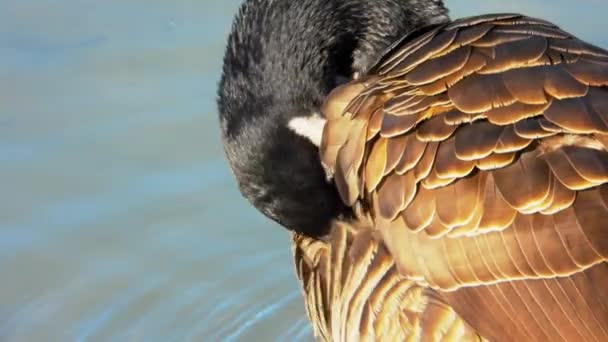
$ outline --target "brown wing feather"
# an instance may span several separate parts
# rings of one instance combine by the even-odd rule
[[[398,272],[393,258],[373,231],[369,225],[362,225],[360,221],[357,226],[343,223],[336,223],[332,230],[331,238],[328,242],[318,241],[299,235],[293,235],[292,248],[297,274],[303,289],[307,313],[312,323],[315,336],[324,341],[352,341],[356,340],[373,341],[401,341],[421,336],[432,337],[431,341],[480,341],[481,337],[441,298],[433,290],[427,289],[404,277]]]
[[[432,289],[444,305],[450,305],[483,336],[495,340],[608,340],[608,227],[608,151],[608,52],[576,39],[546,21],[515,15],[498,15],[465,19],[433,29],[410,44],[401,42],[361,80],[340,89],[329,101],[346,102],[345,114],[330,112],[321,149],[323,162],[334,171],[340,193],[350,205],[359,202],[369,208],[372,224],[403,278],[419,286]],[[365,121],[373,116],[375,129],[366,129]],[[437,328],[439,322],[425,322],[420,326]]]

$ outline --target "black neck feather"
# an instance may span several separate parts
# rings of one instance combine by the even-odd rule
[[[234,21],[225,54],[222,78],[219,85],[218,102],[223,139],[227,156],[244,196],[266,215],[287,228],[315,237],[326,235],[331,219],[350,215],[350,210],[342,204],[333,184],[327,182],[319,158],[317,149],[312,143],[288,130],[287,124],[291,118],[318,113],[324,98],[343,78],[349,78],[355,72],[363,72],[376,61],[391,43],[419,26],[447,20],[447,12],[440,0],[412,1],[408,0],[248,0],[242,6]]]

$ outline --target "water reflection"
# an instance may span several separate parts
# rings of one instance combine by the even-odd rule
[[[185,1],[132,0],[97,2],[90,0],[28,0],[0,2],[0,177],[2,184],[0,215],[0,341],[99,340],[208,340],[310,340],[310,334],[290,261],[287,235],[253,210],[241,199],[224,161],[218,135],[214,101],[224,39],[239,0]],[[454,17],[490,11],[528,12],[554,20],[584,38],[608,47],[604,17],[608,7],[603,1],[568,2],[563,0],[509,1],[450,1]]]

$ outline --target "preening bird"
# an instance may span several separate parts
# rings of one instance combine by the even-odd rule
[[[246,0],[236,17],[228,40],[218,100],[222,137],[228,159],[243,194],[257,209],[291,231],[293,254],[309,317],[318,339],[330,341],[373,340],[608,341],[608,52],[585,42],[549,22],[517,14],[495,14],[451,21],[441,0]]]

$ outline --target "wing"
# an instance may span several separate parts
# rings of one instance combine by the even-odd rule
[[[340,221],[333,226],[331,239],[327,243],[298,235],[293,235],[292,245],[297,274],[303,290],[307,312],[316,336],[324,341],[417,341],[423,336],[433,336],[433,341],[481,341],[481,337],[449,306],[432,290],[422,287],[398,273],[393,258],[369,226],[354,226]]]
[[[335,91],[323,109],[328,121],[324,133],[321,151],[322,162],[334,173],[335,182],[345,203],[367,205],[378,229],[402,276],[443,293],[443,297],[475,328],[491,340],[506,336],[531,340],[608,340],[608,151],[608,52],[579,40],[547,22],[517,15],[496,15],[471,18],[447,24],[396,45],[362,80]]]

